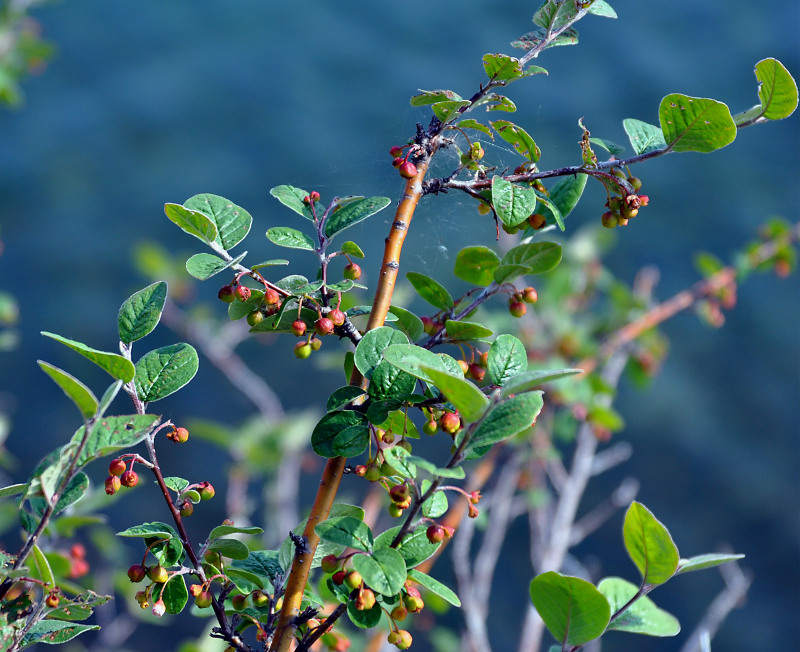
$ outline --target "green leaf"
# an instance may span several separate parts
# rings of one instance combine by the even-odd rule
[[[407,438],[419,439],[419,433],[413,421],[409,419],[404,410],[398,409],[403,403],[397,400],[393,401],[377,401],[372,404],[376,406],[382,403],[388,407],[389,402],[395,406],[390,408],[386,418],[377,423],[378,428],[392,433],[396,436]]]
[[[597,404],[593,404],[589,408],[587,416],[587,420],[592,424],[601,426],[613,432],[617,432],[624,429],[625,423],[623,417],[611,406]]]
[[[11,485],[4,487],[0,489],[0,499],[11,497],[24,494],[26,491],[29,483],[19,483],[17,484]]]
[[[384,456],[387,463],[402,477],[412,479],[416,478],[417,471],[415,465],[409,461],[410,455],[405,449],[397,446],[383,449]]]
[[[681,559],[676,574],[685,573],[710,568],[726,563],[744,558],[744,554],[716,554],[712,553],[708,554],[699,555],[686,559]]]
[[[146,414],[122,416],[106,417],[90,425],[90,432],[77,464],[81,466],[94,459],[111,454],[121,449],[130,448],[143,440],[150,432],[159,419],[159,415]],[[71,443],[76,444],[83,438],[84,426],[80,427],[72,437]]]
[[[424,326],[420,318],[413,313],[403,308],[394,305],[389,307],[389,312],[395,315],[397,318],[396,326],[407,335],[409,340],[414,341],[420,338],[424,332]]]
[[[22,640],[19,649],[21,649],[37,643],[55,645],[64,643],[87,631],[101,629],[96,625],[84,625],[66,621],[51,619],[46,619],[38,622],[32,626]]]
[[[89,485],[89,480],[85,473],[79,472],[73,477],[64,489],[58,500],[54,509],[53,515],[58,516],[68,507],[79,500],[87,492]]]
[[[357,627],[364,628],[372,628],[378,625],[384,613],[380,603],[376,602],[370,610],[357,610],[355,600],[349,600],[347,604],[348,615],[350,619]]]
[[[411,106],[417,107],[434,104],[435,103],[448,100],[453,100],[457,101],[462,99],[460,95],[452,91],[446,90],[434,90],[430,91],[421,91],[420,94],[413,96],[410,101]]]
[[[408,575],[411,579],[423,586],[431,592],[439,596],[451,604],[457,607],[461,607],[461,602],[457,595],[448,587],[432,577],[415,569],[410,569]]]
[[[417,379],[386,361],[382,360],[373,370],[368,388],[370,397],[374,400],[395,399],[402,400],[409,394],[413,392],[416,385]]]
[[[446,124],[460,114],[459,110],[470,105],[470,102],[465,100],[448,100],[435,103],[431,106],[433,112],[442,123]]]
[[[161,597],[165,603],[166,613],[174,615],[180,613],[188,602],[189,595],[183,575],[173,575],[165,585]]]
[[[422,369],[460,413],[462,417],[468,422],[476,421],[481,418],[488,408],[490,401],[472,382],[443,372],[435,368],[427,367],[422,367]]]
[[[178,493],[183,492],[185,488],[189,485],[189,481],[183,478],[175,476],[170,476],[168,477],[164,477],[164,484],[170,489]]]
[[[573,375],[583,373],[583,370],[577,369],[562,369],[560,370],[536,370],[524,372],[510,378],[503,384],[503,388],[501,393],[501,397],[505,397],[511,394],[518,394],[529,391],[538,387],[545,383],[549,382]]]
[[[501,260],[501,265],[524,265],[531,268],[530,274],[539,274],[552,270],[560,263],[562,254],[562,245],[552,242],[536,242],[518,245],[507,252]]]
[[[184,208],[205,214],[217,226],[217,236],[214,240],[227,251],[239,244],[248,234],[252,224],[252,217],[247,211],[224,198],[213,194],[204,193],[193,196],[184,203]]]
[[[288,265],[290,261],[283,259],[271,259],[262,262],[258,264],[251,267],[251,270],[255,271],[262,268],[272,266],[281,266]],[[244,254],[242,254],[231,261],[231,265],[239,262],[247,252]]]
[[[486,126],[479,122],[475,120],[470,118],[459,121],[456,126],[462,129],[473,129],[481,132],[485,134],[493,139],[493,135],[490,129]]]
[[[450,468],[444,467],[437,467],[436,465],[421,457],[413,455],[409,455],[407,459],[421,469],[426,471],[432,475],[456,479],[463,479],[465,476],[465,472],[463,467],[458,466]]]
[[[162,399],[177,391],[191,381],[198,369],[199,363],[197,352],[191,345],[183,343],[166,346],[149,352],[136,363],[135,383],[137,395],[143,402],[148,403]]]
[[[456,257],[454,273],[459,278],[469,283],[480,286],[488,286],[493,281],[493,273],[500,263],[500,259],[492,249],[484,246],[472,246],[460,250]]]
[[[548,33],[546,29],[537,29],[522,36],[517,40],[511,42],[511,46],[527,50],[537,47],[548,37]],[[567,28],[558,34],[555,39],[549,40],[544,49],[557,46],[561,46],[574,45],[578,43],[578,34],[576,30],[572,28]]]
[[[623,147],[607,139],[593,137],[588,140],[593,144],[594,144],[604,149],[614,156],[619,157],[625,150]],[[586,176],[585,174],[580,176]]]
[[[332,393],[327,401],[326,412],[334,412],[345,407],[353,401],[361,396],[365,396],[366,392],[362,388],[350,385],[339,388]]]
[[[487,370],[491,383],[503,386],[511,378],[527,370],[527,352],[522,342],[517,338],[508,334],[501,334],[490,347],[487,359]]]
[[[163,282],[157,282],[133,294],[121,306],[118,315],[118,326],[120,341],[128,344],[144,337],[154,330],[161,318],[167,295],[167,284]]]
[[[487,107],[487,111],[493,111],[516,112],[516,106],[512,100],[505,96],[493,93],[484,97],[479,103],[482,104],[485,102],[489,104]]]
[[[272,227],[266,233],[266,237],[273,243],[283,247],[313,251],[315,247],[314,242],[306,235],[298,230],[287,227]]]
[[[486,54],[483,58],[483,63],[485,71],[490,80],[511,80],[523,76],[524,72],[522,66],[517,58],[501,54]]]
[[[427,526],[421,526],[405,536],[396,549],[404,559],[406,567],[410,569],[420,564],[435,554],[441,544],[432,544],[427,538],[426,532]],[[375,541],[375,549],[382,548],[388,548],[401,529],[399,525],[380,534]]]
[[[541,154],[540,150],[531,136],[523,129],[517,125],[509,121],[503,120],[490,121],[490,124],[503,140],[511,144],[515,151],[522,156],[529,159],[533,163],[537,162]]]
[[[437,490],[427,499],[423,502],[422,507],[423,516],[427,518],[437,518],[445,514],[448,509],[448,500],[445,491]],[[421,482],[420,493],[421,496],[427,492],[431,485],[431,481],[426,479]]]
[[[495,283],[499,285],[504,283],[513,281],[515,279],[531,272],[532,268],[528,266],[515,264],[505,265],[500,264],[495,270],[493,275]]]
[[[255,535],[263,533],[263,529],[259,527],[253,526],[242,527],[227,525],[222,525],[214,528],[209,534],[209,539],[214,539],[222,536],[226,536],[232,534],[240,534]]]
[[[102,368],[113,377],[126,383],[133,379],[134,375],[134,367],[132,363],[123,356],[94,349],[82,343],[68,339],[50,332],[42,331],[41,334],[57,341],[76,351]]]
[[[200,280],[206,280],[219,273],[239,263],[248,252],[244,252],[237,257],[227,261],[215,255],[206,253],[199,253],[192,256],[188,259],[185,266],[187,271],[191,276]],[[266,265],[262,263],[262,267]]]
[[[343,410],[338,412],[326,414],[318,423],[312,433],[311,441],[313,449],[318,455],[329,458],[338,456],[334,448],[334,443],[338,434],[348,428],[364,423],[364,416],[351,410]]]
[[[344,429],[337,433],[333,441],[332,447],[334,452],[337,456],[348,457],[354,457],[361,454],[366,450],[369,443],[369,438],[370,432],[367,423],[360,423]]]
[[[545,203],[544,207],[539,210],[543,214],[549,223],[558,222],[560,218],[562,221],[559,227],[564,231],[563,219],[569,215],[578,203],[587,184],[588,176],[583,174],[564,177],[550,189],[549,193],[550,204]],[[553,204],[558,211],[553,211],[551,207]]]
[[[365,256],[364,252],[361,249],[355,242],[349,241],[345,241],[341,246],[340,251],[352,257],[363,259]]]
[[[214,551],[225,557],[233,559],[242,560],[247,559],[249,552],[248,547],[239,540],[223,537],[214,539],[209,543],[208,550]]]
[[[380,548],[374,550],[371,555],[353,555],[352,560],[353,568],[361,574],[366,584],[376,592],[383,595],[392,596],[398,594],[402,589],[405,582],[407,573],[405,561],[399,552],[392,548]]]
[[[356,201],[348,203],[331,214],[328,218],[325,225],[325,235],[330,238],[342,231],[364,220],[382,210],[391,203],[391,199],[384,197],[373,197],[360,199]]]
[[[210,245],[216,241],[218,237],[218,233],[217,228],[213,221],[205,214],[201,212],[188,209],[181,205],[172,203],[167,203],[164,208],[166,216],[174,223],[185,232],[199,239],[205,243]]]
[[[628,118],[623,121],[623,126],[633,149],[637,155],[641,155],[654,151],[666,149],[667,143],[664,138],[664,133],[660,127],[636,119]]]
[[[441,358],[432,352],[416,345],[404,344],[393,344],[382,351],[383,358],[391,364],[426,382],[434,383],[424,368],[433,368],[445,372],[449,371]]]
[[[448,291],[440,284],[429,276],[416,272],[407,272],[406,277],[417,292],[423,299],[435,307],[440,310],[449,310],[454,307],[454,302]]]
[[[629,555],[641,574],[645,584],[656,585],[664,583],[675,574],[679,563],[679,553],[667,528],[655,518],[653,514],[642,504],[634,501],[626,513],[623,528],[624,543]]]
[[[492,331],[481,324],[471,322],[451,320],[446,320],[445,325],[445,329],[447,337],[451,342],[464,341],[484,341],[494,333]]]
[[[388,326],[382,326],[366,332],[356,347],[355,356],[355,363],[358,370],[365,378],[370,379],[374,370],[383,360],[382,353],[392,345],[399,344],[408,345],[408,339],[404,334]]]
[[[663,637],[676,636],[680,631],[680,624],[674,616],[656,606],[654,602],[647,596],[640,597],[621,614],[608,625],[608,629],[652,636]],[[638,593],[638,587],[624,579],[613,577],[603,578],[597,588],[607,598],[613,614],[625,605]]]
[[[314,217],[309,206],[303,202],[303,198],[309,196],[309,192],[302,189],[287,185],[280,185],[270,189],[270,194],[283,204],[295,212],[309,220],[313,221]]]
[[[470,448],[482,447],[502,441],[517,434],[530,427],[543,406],[542,392],[538,391],[517,395],[504,401],[491,410],[484,420],[477,427],[472,437]]]
[[[680,94],[671,94],[662,99],[659,110],[660,125],[669,149],[676,152],[694,151],[707,153],[726,146],[735,140],[737,129],[729,110],[725,104],[712,99],[690,97]]]
[[[602,17],[612,18],[614,19],[618,17],[615,11],[608,3],[603,0],[594,0],[590,6],[587,7],[587,12]]]
[[[531,188],[520,185],[515,185],[498,175],[492,178],[492,203],[502,222],[509,227],[517,226],[526,220],[535,210],[537,199],[536,192]]]
[[[74,402],[85,419],[88,419],[95,415],[99,404],[97,399],[88,387],[72,375],[44,361],[36,360],[43,371],[49,375],[69,398]]]
[[[580,578],[562,575],[554,571],[541,574],[533,579],[530,586],[530,593],[533,604],[550,632],[564,646],[580,646],[600,636],[608,625],[611,613],[608,601],[602,593],[590,583]]]
[[[86,620],[93,614],[93,607],[105,604],[111,599],[111,596],[97,594],[92,591],[88,591],[78,596],[73,600],[67,600],[62,602],[60,607],[48,612],[48,620],[56,619],[60,620],[75,621]]]
[[[272,550],[260,550],[251,552],[246,560],[233,560],[226,570],[228,575],[246,579],[262,589],[268,587],[278,573],[282,573],[284,569],[280,564],[278,551]]]
[[[755,72],[759,85],[758,93],[760,104],[733,117],[738,127],[746,124],[752,124],[760,120],[777,120],[785,118],[792,114],[798,105],[798,92],[796,84],[788,70],[776,59],[769,58],[756,63]]]
[[[133,538],[154,538],[163,539],[178,538],[178,534],[176,530],[169,525],[162,522],[150,522],[130,527],[123,531],[117,532],[117,536]]]
[[[34,544],[32,548],[33,558],[33,564],[37,572],[39,578],[46,584],[51,586],[55,586],[55,579],[49,563],[45,555],[38,545]]]
[[[374,538],[370,528],[360,519],[350,516],[332,517],[315,526],[315,530],[321,539],[365,552],[370,552],[373,547]]]

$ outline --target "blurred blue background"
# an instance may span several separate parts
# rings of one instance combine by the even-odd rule
[[[113,351],[117,307],[144,283],[131,262],[132,246],[146,239],[163,243],[173,254],[201,250],[164,217],[162,206],[204,191],[226,196],[252,213],[256,223],[246,244],[254,261],[279,255],[261,234],[269,227],[293,219],[267,192],[283,182],[324,193],[398,196],[400,185],[387,155],[390,146],[405,141],[428,114],[407,104],[417,89],[448,88],[469,95],[483,75],[480,59],[485,52],[513,52],[507,43],[528,30],[535,3],[406,0],[402,2],[246,2],[211,0],[124,3],[88,0],[52,4],[35,14],[59,52],[43,74],[25,81],[27,103],[21,111],[0,113],[0,222],[6,249],[0,261],[0,285],[19,296],[22,346],[0,358],[0,395],[14,422],[8,448],[20,461],[17,480],[75,428],[73,409],[34,364],[38,357],[79,373],[101,392],[106,379],[38,332],[45,329]],[[723,329],[714,332],[687,314],[665,325],[673,348],[662,374],[647,394],[624,386],[619,405],[629,426],[620,436],[635,444],[635,458],[619,473],[642,479],[641,499],[670,527],[684,556],[709,551],[725,541],[744,554],[755,578],[746,606],[729,620],[713,646],[718,650],[798,649],[800,530],[798,468],[800,286],[796,274],[785,281],[762,275],[745,283]],[[520,108],[512,119],[530,131],[543,151],[542,169],[576,163],[582,115],[593,134],[627,145],[621,122],[627,116],[656,123],[659,100],[670,91],[723,100],[737,113],[757,103],[753,64],[768,56],[779,58],[796,76],[800,70],[797,40],[800,6],[792,0],[617,3],[618,21],[589,17],[580,24],[581,45],[545,51],[538,62],[551,73],[513,85],[508,93]],[[609,265],[628,281],[643,264],[654,263],[663,273],[658,292],[663,299],[698,279],[690,262],[693,252],[707,249],[725,259],[772,214],[798,219],[798,121],[796,115],[782,122],[743,131],[732,146],[711,155],[664,156],[636,169],[652,204],[622,233]],[[426,199],[409,240],[406,272],[448,270],[458,248],[493,237],[470,204],[457,196]],[[202,363],[196,382],[160,407],[171,418],[212,417],[248,405]],[[678,579],[661,591],[657,602],[680,617],[687,632],[721,584],[715,572]],[[267,370],[289,408],[308,401],[286,353],[253,346],[248,350],[255,365]],[[578,552],[601,558],[604,573],[633,576],[615,520]],[[351,232],[368,255],[364,268],[368,285],[380,260],[372,248],[384,238],[388,211]],[[521,614],[504,604],[489,616],[496,649],[513,644]],[[568,226],[599,220],[602,191],[592,187]],[[637,650],[675,650],[675,641],[635,640]],[[505,594],[517,605],[527,601],[527,580]],[[631,640],[611,636],[605,649],[630,649]],[[189,637],[195,621],[187,620],[172,632]],[[165,329],[147,347],[175,340]],[[320,384],[335,388],[340,377],[321,375]],[[610,488],[598,483],[592,503]],[[512,580],[499,575],[498,587]]]

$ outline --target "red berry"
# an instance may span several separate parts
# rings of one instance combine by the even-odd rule
[[[417,170],[415,165],[411,162],[406,160],[399,167],[399,172],[401,177],[408,179],[415,177],[417,174]]]
[[[218,293],[218,297],[222,302],[230,303],[234,301],[235,295],[235,291],[233,287],[229,285],[221,287]]]
[[[153,582],[161,584],[166,583],[169,578],[168,571],[162,565],[156,564],[157,565],[150,566],[147,570],[147,575]]]
[[[297,320],[292,323],[291,327],[291,331],[294,335],[299,337],[305,334],[307,326],[303,320]]]
[[[535,288],[528,286],[523,291],[523,302],[531,304],[538,302],[538,294]]]
[[[122,459],[116,458],[109,463],[109,471],[110,475],[115,476],[121,476],[125,471],[127,467],[125,463]]]
[[[81,543],[76,543],[71,546],[70,551],[70,556],[74,559],[81,559],[85,558],[86,553],[86,549]]]
[[[432,544],[436,544],[440,543],[444,540],[445,536],[445,531],[440,525],[435,524],[428,527],[426,531],[426,535],[428,539]]]
[[[329,312],[328,316],[334,326],[340,326],[344,324],[346,318],[345,313],[338,309],[334,309]]]
[[[645,195],[641,194],[643,195],[638,195],[640,204],[640,207],[648,206],[649,202],[649,196]]]
[[[294,347],[294,353],[297,358],[301,359],[305,359],[309,357],[312,353],[312,349],[311,345],[307,342],[302,341],[297,343]]]
[[[451,412],[445,412],[439,420],[439,428],[451,435],[455,434],[461,428],[461,421],[458,414]]]
[[[105,483],[105,491],[108,495],[112,495],[120,489],[121,485],[120,476],[113,475],[106,478]]]
[[[138,483],[138,475],[134,470],[129,470],[124,472],[120,478],[120,482],[123,486],[128,487],[135,487]]]
[[[208,482],[202,482],[198,488],[201,500],[208,500],[214,497],[215,493],[214,487]]]
[[[399,146],[393,146],[389,151],[390,157],[391,155],[394,159],[403,155],[403,148]]]
[[[313,191],[309,194],[309,198],[314,202],[318,202],[320,199],[320,193],[316,191]]]
[[[316,333],[320,336],[324,336],[329,334],[333,332],[334,326],[332,320],[326,317],[322,317],[317,319],[314,324]]]
[[[394,158],[392,164],[395,168],[398,168],[404,163],[405,159],[401,156],[397,156],[399,157]]]
[[[60,599],[57,593],[53,592],[50,592],[45,600],[46,605],[51,608],[57,608],[59,604]]]
[[[243,302],[247,301],[251,295],[251,290],[247,287],[243,285],[239,285],[235,290],[236,298]]]
[[[528,224],[532,229],[537,230],[543,228],[546,224],[546,219],[543,215],[538,213],[534,213],[528,217]]]
[[[134,564],[128,569],[127,574],[131,582],[136,583],[143,581],[146,575],[146,570],[142,565]]]
[[[509,307],[509,311],[511,315],[518,318],[523,316],[528,311],[524,303],[517,301],[511,301]]]
[[[344,581],[346,572],[342,570],[333,574],[331,578],[332,582],[337,585],[342,585]]]
[[[478,382],[482,381],[487,370],[477,363],[474,363],[469,366],[469,375],[473,378]]]
[[[277,304],[280,300],[280,296],[278,292],[272,288],[268,288],[265,292],[264,296],[264,300],[265,304],[271,306]]]
[[[410,493],[407,484],[400,484],[392,487],[389,491],[389,495],[391,500],[395,503],[403,503],[408,500]]]
[[[361,270],[360,266],[355,263],[351,262],[345,266],[343,273],[344,278],[355,281],[359,279],[361,275]]]
[[[200,592],[195,598],[195,603],[198,608],[206,608],[210,607],[213,601],[213,596],[211,592],[207,590]]]

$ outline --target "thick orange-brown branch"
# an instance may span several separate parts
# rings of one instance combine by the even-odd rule
[[[327,519],[336,496],[347,458],[337,457],[328,460],[325,466],[316,497],[303,534],[306,540],[306,551],[295,555],[285,589],[284,600],[270,650],[274,652],[289,652],[294,639],[295,619],[299,615],[304,591],[311,568],[311,564],[319,539],[314,528],[317,524]],[[386,239],[385,250],[374,301],[366,331],[383,325],[391,303],[399,266],[401,250],[413,215],[422,193],[422,184],[427,168],[429,156],[417,163],[417,174],[406,182],[404,193],[398,205],[389,235]],[[365,387],[367,382],[355,367],[349,384]]]

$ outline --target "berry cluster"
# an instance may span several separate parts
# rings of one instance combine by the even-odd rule
[[[620,179],[625,179],[628,185],[634,189],[635,193],[629,193],[623,185],[612,186],[619,189],[620,193],[613,196],[609,195],[605,205],[608,209],[601,217],[602,225],[607,228],[614,228],[618,226],[626,226],[629,220],[637,216],[640,208],[649,205],[649,196],[641,194],[636,194],[642,187],[641,179],[624,173],[620,168],[615,168],[611,174]]]
[[[119,491],[121,487],[135,487],[138,483],[138,474],[133,470],[133,466],[136,455],[130,456],[122,456],[111,461],[109,465],[109,475],[105,481],[105,491],[108,495],[112,495]],[[131,457],[130,468],[125,464],[124,457]]]
[[[417,169],[415,164],[409,160],[409,156],[418,151],[418,146],[414,145],[407,145],[403,146],[393,146],[390,150],[390,154],[393,158],[393,166],[397,168],[402,178],[409,179],[417,176]],[[408,151],[403,155],[404,148],[408,148]]]
[[[535,304],[538,300],[538,294],[535,288],[529,286],[520,291],[513,293],[509,299],[509,311],[512,316],[519,318],[526,314],[527,310],[526,304]]]

